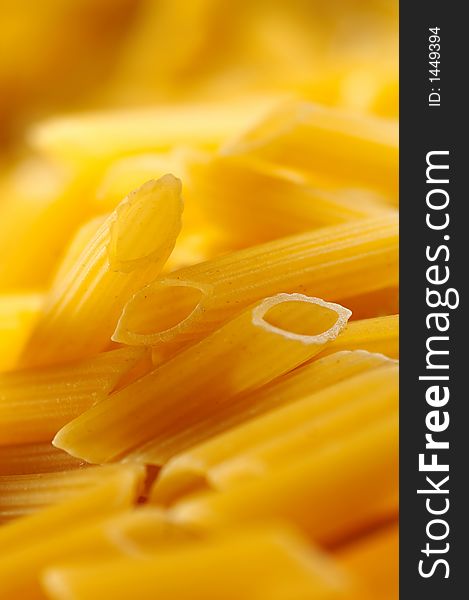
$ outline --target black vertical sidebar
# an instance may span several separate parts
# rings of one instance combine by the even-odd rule
[[[469,127],[466,113],[468,81],[468,52],[469,26],[463,15],[464,3],[429,0],[425,2],[400,2],[400,203],[401,313],[400,330],[401,352],[400,417],[400,596],[401,600],[434,599],[453,600],[469,596],[468,527],[469,503],[468,495],[469,483],[469,320],[467,296],[469,273],[469,199],[464,180],[469,176],[468,151],[464,142]],[[432,308],[427,301],[427,288],[440,291],[444,304],[448,289],[455,289],[459,295],[459,306],[451,308],[442,305]],[[438,465],[448,465],[449,471],[419,471],[419,455],[423,453],[427,464],[435,453]],[[426,448],[426,434],[432,434],[432,439],[443,444],[435,450]],[[428,404],[426,393],[430,386],[436,386],[430,398],[434,405]],[[430,169],[427,180],[427,161],[445,168]],[[449,292],[449,304],[456,304],[456,292]],[[444,387],[449,388],[449,400],[444,404]],[[430,303],[438,304],[436,293],[430,296]],[[418,379],[437,376],[449,379]],[[439,312],[440,318],[428,316]],[[450,425],[445,429],[447,417]]]

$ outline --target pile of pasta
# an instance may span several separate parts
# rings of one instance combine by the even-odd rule
[[[299,93],[302,97],[333,106],[342,106],[379,115],[396,117],[398,113],[398,2],[393,0],[275,0],[68,0],[41,0],[41,3],[3,2],[0,33],[0,142],[14,144],[25,127],[38,118],[62,111],[115,107],[137,107],[166,103],[207,100],[225,101],[229,98],[256,93]]]
[[[398,260],[397,184],[398,147],[395,120],[266,95],[222,103],[196,103],[139,110],[107,111],[48,119],[29,131],[30,153],[10,169],[1,183],[0,268],[0,596],[11,599],[93,600],[98,598],[188,600],[386,600],[397,597],[398,429]]]

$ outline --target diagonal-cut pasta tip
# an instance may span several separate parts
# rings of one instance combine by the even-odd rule
[[[149,181],[126,198],[106,220],[68,268],[61,281],[55,282],[47,295],[45,304],[35,328],[20,358],[21,366],[56,364],[100,352],[107,347],[123,308],[133,294],[158,276],[172,251],[181,227],[181,217],[183,206],[180,181],[171,175],[166,175],[156,181]]]
[[[290,371],[320,352],[338,334],[350,315],[350,311],[339,305],[297,294],[280,294],[249,307],[199,343],[187,348],[155,370],[114,394],[63,427],[54,438],[54,445],[86,460],[98,463],[121,459],[131,453],[136,453],[136,461],[161,465],[184,448],[184,434],[207,416],[219,413],[240,393],[257,388]],[[152,444],[153,461],[146,460],[145,452],[138,452],[147,442]]]
[[[113,221],[110,228],[110,241],[108,249],[110,265],[113,270],[128,273],[150,261],[159,263],[163,266],[172,250],[174,245],[174,241],[181,228],[181,218],[183,203],[181,192],[182,186],[180,180],[169,173],[157,180],[150,180],[129,194],[116,208]],[[174,215],[179,215],[179,219],[170,218]]]
[[[345,326],[352,313],[350,310],[336,303],[328,302],[316,297],[312,297],[297,293],[293,294],[282,293],[272,297],[266,298],[263,302],[254,308],[252,314],[252,323],[269,331],[306,344],[312,344],[323,345],[336,338]],[[296,307],[297,312],[294,317],[287,303],[299,303]],[[300,303],[313,304],[318,309],[312,313],[310,305],[302,307]]]
[[[112,338],[113,341],[134,345],[150,346],[171,340],[175,335],[184,332],[198,317],[203,311],[204,300],[210,295],[213,286],[186,280],[166,280],[162,279],[149,284],[134,294],[124,307]],[[152,326],[150,331],[148,314],[152,315],[151,321]],[[158,323],[158,331],[154,327],[154,323]],[[170,305],[171,310],[167,311]]]
[[[352,286],[363,291],[389,286],[389,281],[397,278],[398,236],[398,223],[392,214],[377,218],[359,220],[332,227],[325,227],[300,235],[290,236],[227,254],[198,264],[183,268],[155,280],[128,300],[112,339],[123,343],[161,345],[165,343],[180,347],[185,343],[199,341],[248,306],[276,293],[303,293],[336,301],[346,296]]]

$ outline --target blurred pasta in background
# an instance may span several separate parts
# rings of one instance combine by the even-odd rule
[[[0,534],[0,597],[43,600],[146,599],[203,600],[390,600],[398,597],[398,47],[398,3],[393,0],[53,0],[37,2],[0,0]]]

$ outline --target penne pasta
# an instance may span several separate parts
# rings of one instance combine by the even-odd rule
[[[182,201],[180,195],[181,183],[169,174],[157,181],[149,181],[124,199],[101,227],[64,278],[50,292],[38,323],[22,356],[22,364],[28,366],[64,362],[93,354],[106,348],[123,306],[133,293],[156,276],[162,268],[173,248],[181,226]]]
[[[171,549],[141,560],[119,560],[95,565],[91,563],[75,566],[67,566],[48,569],[43,578],[45,588],[53,600],[82,600],[93,597],[112,598],[116,600],[127,599],[129,590],[141,600],[160,598],[167,600],[193,600],[197,598],[208,600],[238,600],[242,598],[248,600],[307,600],[313,598],[320,600],[333,600],[342,596],[348,582],[327,558],[312,548],[301,536],[285,527],[272,526],[241,532],[233,532],[187,547]]]
[[[120,465],[109,471],[108,476],[92,489],[82,493],[67,501],[47,508],[35,514],[17,520],[0,527],[0,556],[23,550],[25,540],[29,540],[33,543],[47,537],[53,531],[60,532],[72,527],[80,527],[86,523],[90,523],[105,516],[109,516],[135,504],[143,487],[145,472],[143,467],[135,465]]]
[[[216,488],[226,488],[239,484],[246,480],[258,478],[283,466],[297,462],[305,455],[319,452],[347,436],[363,429],[389,414],[395,413],[398,407],[397,382],[396,376],[394,386],[373,395],[366,394],[356,397],[351,392],[347,405],[329,414],[307,420],[292,428],[287,427],[277,435],[266,436],[270,423],[265,423],[266,429],[261,440],[256,440],[253,445],[243,443],[243,431],[239,431],[240,437],[239,452],[211,469],[210,478]],[[275,415],[270,415],[273,421]]]
[[[165,465],[152,491],[152,501],[169,503],[184,494],[205,489],[227,490],[240,480],[259,477],[320,450],[327,445],[336,443],[342,434],[344,438],[375,420],[382,418],[387,413],[397,410],[398,382],[398,367],[389,361],[387,365],[381,361],[362,372],[357,370],[355,375],[318,391],[313,378],[318,369],[311,368],[315,363],[297,370],[299,376],[294,378],[295,371],[267,388],[269,394],[275,399],[280,396],[278,407],[243,423],[190,448],[185,452],[174,457]],[[151,446],[139,454],[140,460],[150,463],[154,460]],[[339,364],[332,354],[330,362],[331,367]],[[364,363],[350,364],[356,367],[364,367]],[[261,389],[260,398],[261,405],[263,401]],[[286,400],[288,404],[280,405]]]
[[[91,558],[103,556],[107,557],[138,553],[138,539],[135,544],[126,540],[126,529],[132,536],[133,524],[126,515],[129,507],[134,503],[144,470],[128,470],[121,468],[119,473],[114,473],[103,479],[100,486],[90,492],[80,494],[77,498],[46,509],[35,515],[26,517],[3,526],[0,531],[0,589],[10,600],[32,600],[45,598],[38,581],[41,569],[47,566],[53,561],[61,562],[69,557],[79,558],[82,551]],[[149,514],[146,520],[149,532],[156,533],[162,530],[161,515],[157,516],[157,527],[153,526],[153,519]],[[8,547],[3,544],[4,537],[11,543]],[[141,526],[137,521],[137,536]],[[119,518],[123,514],[122,527]]]
[[[351,321],[338,338],[324,350],[324,354],[345,350],[363,349],[368,351],[381,353],[392,358],[399,358],[399,315],[388,315],[390,316],[379,317],[355,321]]]
[[[40,2],[4,2],[0,24],[0,296],[0,600],[394,600],[398,593],[399,278],[397,48],[399,12],[391,0],[238,0],[44,0]]]
[[[306,234],[285,238],[235,252],[204,263],[176,271],[150,284],[134,295],[126,305],[113,336],[114,341],[130,344],[180,346],[201,338],[248,305],[265,296],[280,292],[299,292],[332,299],[384,288],[397,282],[398,232],[396,219],[390,215],[382,218],[355,221],[329,228],[322,228]]]
[[[146,350],[125,347],[112,351],[103,353],[91,358],[55,367],[27,369],[0,374],[0,446],[50,441],[58,429],[105,397],[116,386],[123,376],[144,358]]]
[[[113,516],[103,515],[96,520],[76,526],[71,523],[63,530],[53,531],[51,535],[39,539],[2,557],[0,561],[0,589],[5,592],[9,591],[9,597],[17,600],[44,598],[40,583],[43,570],[57,564],[107,560],[126,557],[135,558],[146,555],[150,552],[161,552],[175,545],[188,543],[197,538],[189,532],[171,523],[161,510],[150,508],[129,509],[124,506]]]
[[[374,599],[387,600],[394,600],[399,597],[399,528],[396,522],[374,531],[368,535],[363,536],[340,548],[334,556],[338,565],[356,581],[359,587],[360,593],[352,596],[350,600]]]
[[[378,195],[366,190],[332,188],[319,184],[313,185],[302,176],[243,157],[225,157],[206,155],[188,162],[187,168],[186,203],[195,204],[219,229],[219,246],[230,250],[268,241],[273,239],[351,220],[381,215],[390,210]]]
[[[167,151],[176,145],[209,148],[216,148],[229,137],[247,130],[262,116],[278,103],[280,96],[254,96],[224,104],[214,103],[200,103],[161,105],[155,108],[121,109],[59,117],[43,121],[33,128],[30,133],[30,143],[44,155],[72,163],[94,160],[106,161],[136,153]]]
[[[5,475],[22,475],[36,473],[41,473],[65,471],[86,466],[85,462],[75,458],[63,451],[54,447],[50,442],[40,442],[20,445],[0,446],[0,476]]]
[[[249,154],[285,167],[330,179],[338,184],[354,185],[375,188],[385,193],[391,203],[397,204],[398,176],[398,132],[397,121],[356,114],[339,109],[328,108],[300,101],[295,101],[284,105],[238,140],[225,147],[224,153],[230,155]]]
[[[387,518],[396,514],[398,503],[398,428],[396,415],[381,420],[365,430],[339,440],[319,453],[305,456],[302,460],[263,477],[237,486],[223,493],[207,493],[201,496],[176,503],[169,513],[176,521],[191,527],[210,530],[228,524],[251,523],[257,519],[281,518],[297,524],[316,542],[328,545],[335,544]]]
[[[172,440],[167,440],[164,448],[176,454],[180,448],[204,447],[204,441],[212,437],[214,441],[224,432],[272,410],[304,398],[354,375],[391,364],[386,356],[360,351],[345,351],[340,353],[336,353],[301,366],[258,389],[236,395],[230,404],[222,408],[215,414],[210,414],[200,419],[185,432],[181,432]],[[158,442],[151,441],[131,452],[125,460],[148,464],[160,464]],[[173,462],[178,463],[177,456],[162,470],[156,490],[164,489],[167,475],[172,471]],[[189,469],[184,469],[186,473],[181,473],[181,479],[188,478],[190,484],[194,475],[196,480],[200,480],[196,468],[193,475]],[[170,494],[174,487],[170,480]]]
[[[31,514],[42,508],[69,500],[86,491],[98,486],[104,480],[117,473],[120,469],[114,465],[94,467],[51,473],[19,475],[6,475],[0,476],[0,523]]]
[[[0,372],[14,368],[17,360],[38,318],[43,301],[43,295],[38,293],[12,293],[10,294],[0,294]]]
[[[255,388],[292,369],[313,356],[341,332],[351,313],[339,305],[298,294],[278,294],[246,310],[201,342],[183,352],[151,373],[103,401],[64,427],[55,437],[54,445],[88,461],[100,463],[122,457],[130,451],[150,440],[159,441],[161,464],[170,457],[164,449],[168,442],[209,414],[214,414],[227,405],[236,394]]]
[[[202,218],[198,201],[194,198],[188,198],[187,191],[186,166],[198,153],[187,150],[176,151],[156,154],[138,154],[134,156],[129,156],[113,161],[105,172],[103,178],[96,191],[96,210],[112,210],[129,189],[133,189],[145,181],[167,173],[173,173],[182,178],[184,175],[184,226],[177,240],[174,248],[166,263],[164,270],[168,272],[178,268],[206,260],[212,255],[216,229],[212,222]]]

